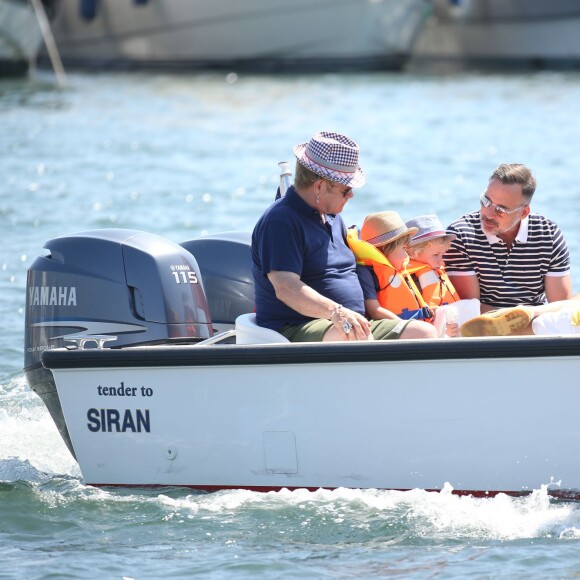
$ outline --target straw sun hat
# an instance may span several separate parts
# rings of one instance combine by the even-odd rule
[[[324,178],[343,184],[352,188],[361,187],[365,182],[365,175],[358,163],[359,159],[359,147],[353,140],[342,134],[324,131],[316,134],[306,143],[296,145],[293,150],[298,160],[303,166]]]
[[[407,235],[414,236],[418,231],[418,227],[408,227],[402,219],[396,212],[390,211],[385,211],[368,215],[365,219],[361,229],[361,239],[375,246],[382,246],[386,244],[391,243],[402,237]]]

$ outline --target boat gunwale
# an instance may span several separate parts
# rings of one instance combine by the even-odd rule
[[[86,349],[59,348],[46,350],[42,355],[43,367],[50,369],[146,367],[194,367],[272,365],[403,362],[459,360],[519,359],[565,357],[580,356],[580,336],[534,336],[533,337],[465,338],[446,340],[403,340],[380,342],[336,343],[303,343],[255,345],[217,344],[206,346],[197,345],[169,344],[150,346],[128,346],[120,348]]]

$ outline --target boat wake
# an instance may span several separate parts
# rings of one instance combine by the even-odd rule
[[[51,477],[48,474],[37,469],[26,459],[25,460],[15,457],[11,457],[4,459],[0,459],[0,482],[7,482],[25,481],[29,482],[40,483],[45,481]]]
[[[580,537],[580,509],[576,503],[556,501],[548,495],[548,484],[528,495],[515,498],[501,493],[491,499],[454,495],[448,483],[441,492],[429,492],[418,489],[404,492],[394,491],[345,489],[309,491],[301,490],[260,493],[243,490],[223,491],[215,493],[178,496],[160,494],[154,499],[168,509],[165,520],[219,520],[222,525],[244,525],[244,520],[251,519],[262,522],[264,530],[278,529],[278,533],[293,536],[295,541],[311,536],[331,542],[362,543],[372,542],[436,544],[459,540],[478,541],[509,541],[538,538],[551,539],[575,539]]]
[[[76,462],[70,454],[47,410],[40,399],[29,387],[23,374],[0,382],[0,481],[18,481],[41,482],[55,475],[64,475],[80,478],[80,470]]]

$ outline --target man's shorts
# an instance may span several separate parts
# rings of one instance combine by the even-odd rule
[[[291,342],[321,342],[325,334],[332,326],[332,321],[325,319],[315,319],[300,325],[285,325],[277,331],[284,336]],[[401,334],[410,321],[383,319],[371,321],[371,332],[375,340],[388,340],[399,339]]]

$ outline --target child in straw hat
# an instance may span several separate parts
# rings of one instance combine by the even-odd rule
[[[432,313],[426,304],[406,268],[409,258],[405,249],[411,238],[419,230],[415,227],[407,227],[401,217],[394,211],[386,211],[368,215],[365,219],[359,234],[355,228],[348,231],[347,241],[357,260],[357,272],[363,291],[367,315],[372,319],[396,318],[421,320],[429,322],[432,318]]]

